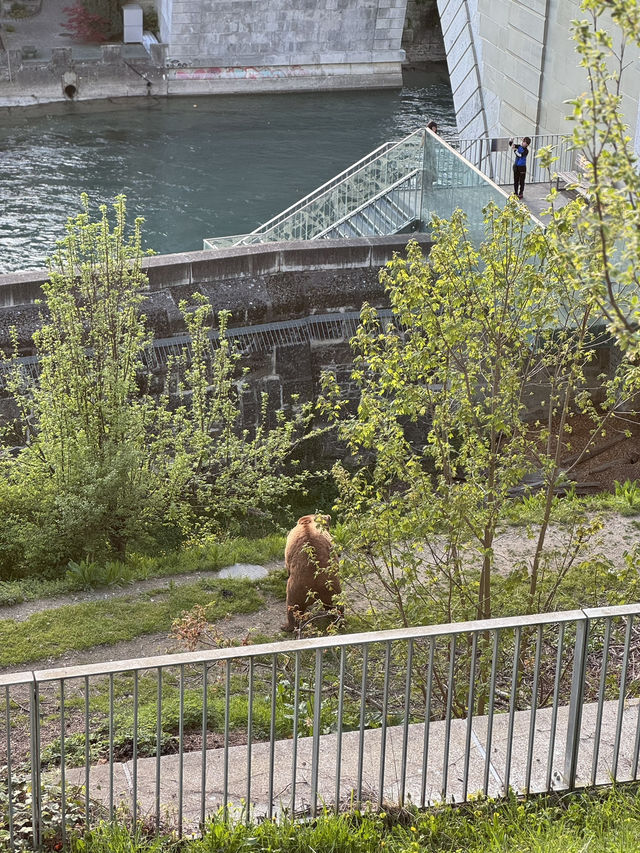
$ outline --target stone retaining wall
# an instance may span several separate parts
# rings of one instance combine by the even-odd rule
[[[284,88],[335,88],[347,86],[401,86],[401,64],[405,56],[401,46],[407,0],[271,0],[267,3],[250,0],[219,0],[214,4],[201,0],[159,0],[160,38],[167,46],[168,66],[174,63],[179,67],[167,74],[172,85],[200,83],[204,91],[222,80],[259,90],[264,86]]]
[[[405,64],[409,66],[421,65],[425,63],[446,61],[446,53],[440,23],[437,0],[407,0],[406,16],[402,42],[402,47],[405,51],[406,57]]]
[[[150,292],[142,308],[156,339],[185,334],[178,304],[197,291],[208,297],[215,312],[225,309],[231,312],[230,328],[278,322],[309,316],[359,310],[365,300],[377,307],[388,307],[388,300],[379,280],[379,271],[395,252],[402,252],[409,238],[406,234],[379,238],[275,244],[150,257],[145,263],[150,285]],[[261,393],[266,391],[274,406],[286,405],[294,393],[303,400],[313,399],[319,391],[321,371],[331,368],[348,387],[352,358],[348,336],[337,336],[327,340],[312,340],[294,345],[271,345],[245,354],[244,363],[249,369],[242,405],[245,425],[250,426],[258,417]],[[21,356],[34,355],[32,333],[40,325],[42,306],[33,303],[42,295],[41,286],[46,279],[46,270],[0,275],[0,349],[9,350],[11,328],[16,327]],[[430,246],[426,235],[412,235],[428,253]],[[7,401],[0,401],[0,417],[11,412]],[[332,455],[331,445],[325,444],[323,453]],[[158,368],[157,382],[162,379],[162,368]]]
[[[214,311],[230,310],[229,329],[250,329],[256,325],[280,323],[305,317],[359,311],[365,300],[378,308],[389,308],[388,299],[379,281],[379,271],[395,252],[402,253],[409,239],[417,239],[426,254],[432,246],[424,234],[342,240],[275,244],[158,256],[144,260],[151,288],[142,309],[157,341],[186,334],[179,308],[180,301],[199,291],[209,299]],[[255,335],[253,340],[239,343],[248,372],[241,403],[244,423],[248,428],[257,422],[262,392],[267,392],[272,408],[287,406],[295,393],[303,401],[317,398],[322,371],[333,370],[346,394],[355,400],[358,390],[351,380],[352,354],[346,324],[335,324],[335,333],[282,344],[269,343],[269,335]],[[0,275],[0,349],[11,350],[11,329],[15,326],[21,356],[34,355],[32,335],[41,322],[42,307],[33,302],[42,295],[41,286],[46,279],[46,270]],[[603,340],[587,369],[588,385],[595,399],[599,398],[602,374],[610,375],[620,355],[608,340]],[[540,415],[542,402],[548,398],[548,388],[542,383],[532,389],[527,404],[532,418]],[[320,451],[324,457],[341,456],[345,449],[327,435]],[[165,367],[158,363],[152,387],[162,389]],[[0,419],[12,413],[9,401],[0,399]]]

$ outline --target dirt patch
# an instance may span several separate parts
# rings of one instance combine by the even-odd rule
[[[605,491],[614,492],[616,482],[640,479],[640,418],[629,416],[618,416],[607,421],[604,433],[593,436],[593,423],[586,415],[575,415],[569,422],[572,431],[564,436],[563,465],[568,471],[571,478],[578,483],[591,483],[589,490],[593,492]]]
[[[123,663],[126,670],[126,661],[158,655],[184,653],[184,648],[180,648],[165,634],[155,634],[140,637],[134,640],[107,646],[98,646],[83,652],[70,652],[57,659],[49,658],[29,665],[34,670],[56,667],[79,666],[116,660]],[[216,626],[225,637],[240,641],[252,634],[272,635],[277,632],[282,621],[285,607],[284,602],[271,599],[258,612],[231,616],[219,621]],[[29,722],[29,691],[25,688],[14,688],[10,694],[13,707],[11,741],[12,761],[16,766],[29,759],[30,749]],[[41,743],[47,744],[60,737],[59,702],[59,686],[56,682],[51,685],[42,685],[40,693],[41,707]],[[70,708],[65,712],[65,732],[67,737],[85,732],[84,711]],[[66,681],[66,700],[67,706],[75,695],[84,696],[82,679]],[[199,733],[185,733],[185,750],[201,748],[201,737]],[[209,732],[207,744],[212,749],[223,745],[223,734]],[[233,732],[230,736],[231,745],[246,743],[246,732]],[[6,761],[6,741],[3,736],[0,740],[0,766]],[[11,667],[0,670],[0,674],[15,672],[22,668]],[[116,760],[127,760],[130,756],[123,753]]]

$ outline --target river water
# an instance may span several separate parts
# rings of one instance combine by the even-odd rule
[[[136,99],[121,106],[121,102],[93,104],[69,103],[41,113],[0,114],[0,273],[42,266],[63,234],[66,219],[80,210],[80,193],[88,192],[92,203],[110,203],[118,192],[126,194],[129,214],[144,216],[145,245],[159,253],[202,249],[202,238],[249,232],[387,140],[399,139],[434,118],[443,136],[455,135],[454,111],[446,68],[437,66],[429,72],[408,72],[403,89],[346,92]]]

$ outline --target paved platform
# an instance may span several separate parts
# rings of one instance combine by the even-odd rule
[[[451,722],[446,780],[443,772],[446,726],[444,721],[430,723],[426,774],[423,780],[424,724],[413,724],[408,727],[405,797],[415,804],[463,800],[465,776],[468,796],[482,791],[488,771],[488,796],[501,796],[506,790],[509,714],[503,713],[494,715],[490,762],[486,762],[487,716],[472,719],[467,768],[465,759],[468,730],[467,720],[457,719]],[[294,793],[293,740],[275,742],[272,760],[269,742],[253,744],[251,751],[251,784],[248,792],[247,745],[228,748],[228,802],[238,808],[250,799],[255,817],[268,814],[270,778],[273,771],[272,813],[291,809]],[[549,778],[553,789],[565,789],[564,769],[568,706],[558,708],[556,735],[550,768],[548,760],[552,722],[551,708],[537,711],[531,763],[530,793],[546,791]],[[202,752],[198,751],[183,754],[183,830],[196,832],[201,818]],[[382,800],[397,804],[402,783],[403,726],[386,729]],[[362,755],[362,801],[377,803],[380,789],[382,732],[379,728],[364,732]],[[512,751],[508,785],[518,792],[525,792],[531,712],[522,710],[514,715]],[[338,736],[332,733],[319,738],[318,807],[335,803]],[[608,784],[613,778],[615,736],[618,702],[604,702],[602,726],[595,784]],[[359,731],[342,733],[340,769],[340,803],[352,802],[358,787]],[[295,812],[308,812],[311,806],[313,737],[299,738],[295,779]],[[620,782],[632,779],[639,700],[631,700],[625,706],[616,779]],[[597,704],[584,705],[577,773],[577,787],[591,784]],[[160,814],[174,818],[178,810],[180,755],[161,757]],[[223,803],[224,749],[213,749],[206,752],[206,813],[214,813]],[[140,815],[156,814],[156,758],[137,760],[137,797]],[[114,765],[114,800],[132,804],[134,769],[132,761]],[[109,803],[109,765],[92,766],[89,784],[92,798]],[[84,768],[66,771],[69,783],[84,785]]]
[[[100,45],[80,42],[67,28],[68,12],[64,10],[74,4],[69,0],[41,0],[37,11],[32,15],[22,18],[14,18],[9,15],[0,16],[2,27],[0,38],[5,50],[21,50],[28,46],[35,48],[34,59],[40,62],[50,60],[53,48],[72,48],[74,59],[100,59]],[[146,57],[146,51],[141,44],[129,44],[122,47],[127,58]]]
[[[531,213],[543,223],[548,217],[543,214],[549,207],[549,203],[547,197],[552,188],[552,182],[546,182],[542,183],[525,184],[524,197],[521,202],[529,209]],[[576,197],[573,193],[566,192],[561,190],[558,195],[555,202],[556,209],[562,207]],[[501,188],[508,193],[512,193],[513,189],[512,185],[501,185]]]

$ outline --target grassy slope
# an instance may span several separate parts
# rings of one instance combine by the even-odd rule
[[[387,815],[359,815],[325,816],[306,824],[285,822],[279,825],[268,822],[249,826],[229,826],[219,819],[209,827],[203,839],[184,843],[179,849],[184,853],[264,853],[271,851],[283,853],[383,853],[519,853],[630,853],[640,850],[640,795],[636,784],[608,790],[561,797],[537,797],[520,803],[513,798],[504,803],[478,802],[462,807],[450,807],[392,818]],[[104,826],[72,845],[73,853],[157,853],[176,849],[168,839],[158,842],[132,837],[126,829]]]
[[[208,614],[212,622],[229,614],[256,612],[265,602],[257,584],[248,581],[211,579],[136,596],[132,595],[107,601],[96,601],[62,607],[37,613],[22,622],[11,620],[0,621],[0,666],[24,664],[47,657],[60,655],[70,650],[81,650],[102,644],[111,644],[151,633],[168,632],[172,622],[181,612],[199,604],[209,604]],[[273,581],[266,588],[273,587]]]
[[[176,576],[198,571],[215,571],[238,562],[243,563],[265,564],[283,559],[285,538],[280,534],[272,534],[258,539],[231,539],[186,547],[180,551],[154,555],[132,554],[125,563],[112,564],[113,572],[112,584],[132,583],[150,578]],[[91,564],[82,572],[67,571],[66,575],[54,578],[45,578],[34,576],[9,580],[0,580],[0,606],[7,606],[41,598],[74,593],[80,590],[111,585],[102,575],[104,567]]]

